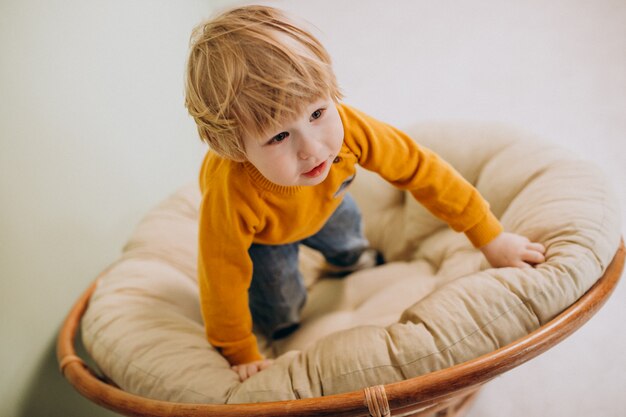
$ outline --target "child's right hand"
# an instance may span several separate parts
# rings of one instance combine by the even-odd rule
[[[528,267],[545,262],[545,255],[546,249],[542,244],[530,241],[528,238],[514,233],[503,232],[490,242],[480,248],[486,258],[493,268],[509,267]]]
[[[273,360],[267,359],[263,360],[242,364],[232,366],[231,369],[238,373],[241,382],[245,381],[245,380],[259,372],[269,367],[273,364]]]

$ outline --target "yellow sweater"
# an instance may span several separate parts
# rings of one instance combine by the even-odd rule
[[[375,172],[398,188],[407,190],[433,214],[448,223],[455,231],[464,232],[476,248],[486,244],[502,231],[502,227],[476,189],[433,152],[418,145],[404,133],[346,105],[337,105],[344,129],[344,140],[341,150],[326,179],[320,185],[287,187],[274,184],[265,178],[248,162],[233,162],[208,151],[199,175],[202,194],[199,224],[198,278],[202,311],[208,340],[232,364],[239,364],[261,359],[252,329],[252,320],[248,304],[248,290],[252,276],[252,263],[247,251],[252,243],[269,244],[285,244],[299,241],[316,233],[325,223],[340,203],[342,193],[336,196],[343,182],[354,174],[356,164]]]

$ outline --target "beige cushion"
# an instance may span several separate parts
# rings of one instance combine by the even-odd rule
[[[435,124],[406,129],[418,142],[438,152],[478,188],[507,229],[546,244],[548,261],[535,269],[492,269],[462,234],[457,234],[433,217],[406,193],[398,191],[371,173],[361,170],[351,190],[363,211],[366,233],[373,246],[383,251],[389,263],[377,268],[360,271],[342,279],[317,279],[321,256],[311,250],[302,250],[301,264],[310,288],[309,300],[303,312],[301,329],[289,338],[271,345],[260,337],[261,348],[268,356],[277,358],[274,366],[241,383],[228,364],[205,340],[196,285],[197,208],[200,196],[195,184],[183,188],[147,214],[134,232],[118,261],[105,271],[82,322],[84,344],[103,372],[126,391],[152,398],[184,402],[237,403],[294,399],[341,393],[406,379],[457,364],[495,350],[533,331],[575,301],[601,276],[619,244],[619,214],[616,199],[598,168],[528,134],[497,125]]]

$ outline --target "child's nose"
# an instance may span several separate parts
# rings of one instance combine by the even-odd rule
[[[317,156],[318,151],[319,147],[318,141],[314,138],[309,136],[310,137],[302,137],[300,142],[300,146],[298,150],[298,158],[304,160]]]
[[[298,153],[298,158],[302,160],[304,160],[308,159],[311,155],[301,150]]]

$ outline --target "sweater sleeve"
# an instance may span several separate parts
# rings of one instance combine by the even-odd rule
[[[359,164],[366,169],[376,172],[396,187],[410,191],[412,195],[434,215],[450,225],[455,231],[464,232],[475,247],[480,247],[488,243],[501,233],[503,229],[500,223],[490,210],[489,205],[475,188],[467,181],[451,166],[432,151],[419,145],[405,133],[389,125],[379,121],[353,108],[343,105],[338,108],[344,124],[344,142],[357,156]]]
[[[257,346],[256,338],[252,332],[252,319],[248,304],[248,290],[252,277],[252,262],[247,252],[253,240],[254,229],[257,218],[255,211],[244,204],[233,204],[237,199],[237,190],[229,190],[213,182],[204,190],[200,210],[198,244],[198,280],[202,313],[208,340],[232,365],[250,362],[262,359]]]

